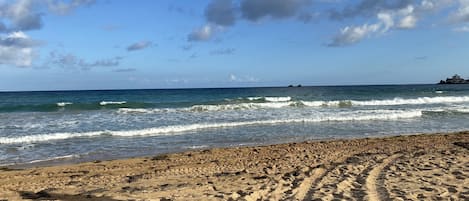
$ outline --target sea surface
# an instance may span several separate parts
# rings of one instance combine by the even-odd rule
[[[75,162],[123,158],[214,147],[227,147],[342,138],[357,138],[422,133],[447,132],[469,130],[469,85],[393,85],[391,86],[346,86],[324,87],[261,88],[198,89],[82,91],[26,92],[0,92],[0,165],[27,164],[42,162]]]

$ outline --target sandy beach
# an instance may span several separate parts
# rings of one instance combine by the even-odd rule
[[[0,200],[20,200],[24,199],[41,200],[221,200],[401,200],[469,200],[469,132],[447,134],[428,134],[379,138],[306,142],[254,147],[220,148],[138,158],[109,161],[96,161],[87,163],[33,168],[18,170],[7,168],[0,169]]]

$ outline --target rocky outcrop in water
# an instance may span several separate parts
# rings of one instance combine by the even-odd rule
[[[469,80],[466,80],[462,78],[458,75],[457,74],[451,77],[452,78],[447,78],[446,81],[442,80],[438,83],[441,84],[469,84]]]

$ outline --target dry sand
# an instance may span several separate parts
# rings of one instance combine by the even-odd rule
[[[0,169],[0,200],[36,199],[41,200],[201,200],[429,200],[469,200],[469,131],[451,134],[440,134],[405,136],[382,138],[295,143],[255,147],[225,148],[195,151],[151,157],[67,165],[20,170]]]

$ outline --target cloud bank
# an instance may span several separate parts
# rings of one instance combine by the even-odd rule
[[[334,36],[328,46],[333,47],[347,46],[358,43],[367,38],[383,35],[393,30],[406,30],[415,29],[420,21],[428,15],[447,6],[454,1],[450,0],[435,1],[437,0],[424,0],[420,1],[410,0],[379,0],[363,0],[359,3],[352,6],[346,6],[342,11],[330,11],[330,18],[334,20],[341,20],[366,16],[366,19],[373,19],[377,22],[371,23],[367,23],[360,25],[350,25],[343,28]],[[442,1],[447,1],[445,5]]]
[[[308,0],[243,0],[241,3],[241,9],[242,17],[248,20],[253,21],[257,21],[261,19],[266,17],[270,17],[276,19],[288,18],[297,15],[302,8],[309,5],[312,2]]]
[[[36,56],[33,50],[35,46],[39,45],[39,42],[35,41],[30,38],[25,34],[20,31],[18,32],[13,32],[9,34],[4,37],[0,37],[0,64],[10,65],[14,65],[18,67],[27,67],[32,66],[33,60]]]
[[[44,24],[42,19],[45,14],[49,13],[61,15],[65,15],[70,13],[77,8],[83,6],[88,6],[93,4],[96,0],[73,0],[69,1],[49,0],[18,0],[14,1],[0,1],[0,64],[5,65],[9,65],[19,67],[28,67],[32,66],[37,55],[35,48],[39,46],[41,43],[29,37],[25,32],[33,30],[38,30],[42,28]]]
[[[219,31],[213,27],[225,29],[236,25],[237,21],[243,20],[259,24],[260,21],[267,20],[279,20],[292,19],[307,23],[313,20],[326,20],[333,23],[346,24],[336,34],[332,35],[331,40],[326,44],[330,47],[338,47],[352,45],[360,42],[367,38],[371,38],[386,35],[389,31],[408,30],[418,28],[420,24],[432,15],[444,13],[446,8],[452,8],[453,12],[448,12],[446,19],[454,24],[464,25],[452,29],[463,33],[469,22],[469,0],[370,0],[348,1],[310,0],[213,0],[206,6],[204,15],[206,24],[194,30],[188,34],[188,41],[210,41]],[[326,4],[330,6],[326,8],[319,8],[318,4]],[[354,24],[358,21],[366,22],[362,24]]]
[[[231,26],[235,24],[236,17],[235,14],[235,8],[233,2],[230,0],[215,0],[217,1],[212,1],[206,8],[205,13],[205,17],[207,21],[207,22],[215,24],[222,26]]]
[[[311,5],[312,1],[310,0],[243,0],[239,1],[229,0],[213,0],[206,6],[204,15],[206,22],[206,24],[194,30],[188,34],[188,41],[209,41],[218,33],[225,28],[228,27],[234,26],[238,20],[244,20],[252,22],[258,22],[265,18],[276,20],[292,18],[298,19],[299,21],[308,22],[313,18],[312,14],[302,11],[307,7]]]

